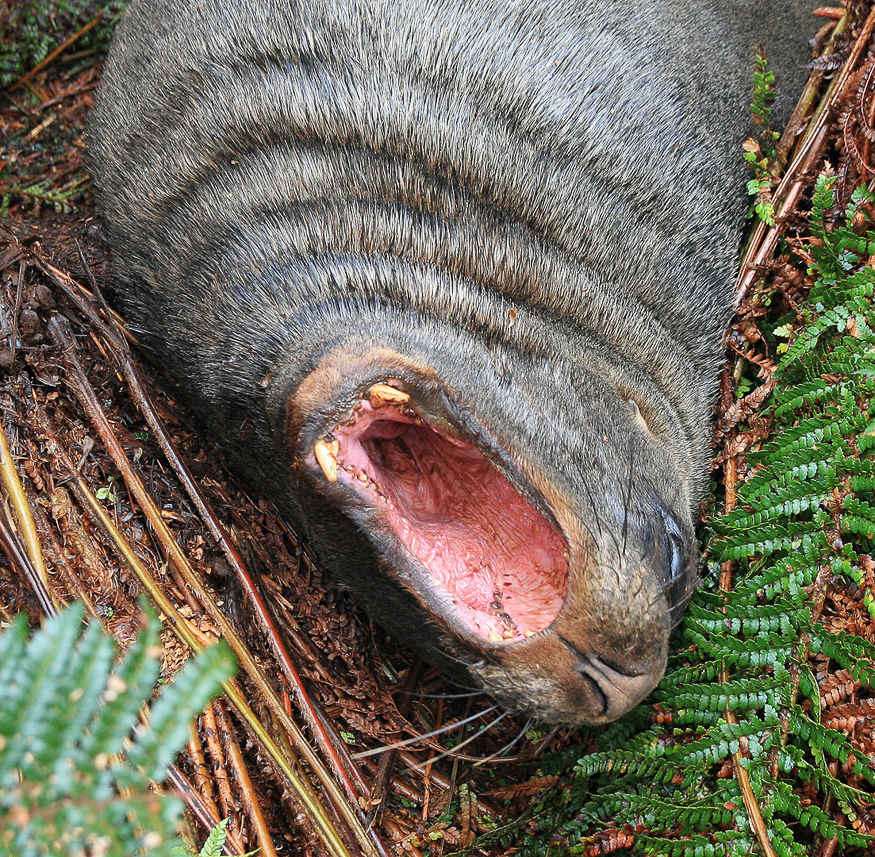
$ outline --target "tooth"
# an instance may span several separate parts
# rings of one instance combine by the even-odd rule
[[[491,631],[488,635],[488,640],[491,642],[502,642],[504,639],[502,635]]]
[[[388,385],[380,383],[371,387],[369,391],[369,400],[371,405],[374,409],[390,405],[395,405],[407,403],[410,398],[409,394]]]
[[[326,478],[329,482],[333,482],[337,481],[338,475],[338,465],[336,457],[339,451],[339,442],[335,441],[327,443],[323,440],[319,440],[314,446],[314,454]]]

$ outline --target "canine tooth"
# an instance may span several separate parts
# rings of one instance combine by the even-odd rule
[[[329,444],[322,440],[318,440],[314,446],[314,452],[316,459],[328,481],[333,482],[337,481],[338,475],[338,466],[336,456],[339,451],[339,443],[335,441]]]
[[[369,391],[369,402],[374,409],[390,405],[396,405],[403,404],[409,401],[410,397],[407,393],[385,384],[380,383],[372,386]]]
[[[533,636],[535,636],[535,632],[530,629],[526,629],[524,632],[524,637],[529,638]]]
[[[490,632],[488,635],[488,640],[491,642],[502,642],[504,639],[502,635],[495,632]]]

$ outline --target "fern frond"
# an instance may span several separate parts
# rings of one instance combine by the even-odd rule
[[[821,690],[807,657],[826,659],[867,688],[875,688],[875,645],[863,638],[821,626],[812,610],[809,589],[824,569],[857,581],[869,612],[875,617],[869,560],[875,537],[875,402],[874,269],[860,263],[861,256],[875,255],[875,232],[863,230],[872,193],[856,193],[847,217],[856,216],[854,227],[835,225],[833,179],[823,176],[816,182],[810,220],[816,242],[809,246],[815,283],[801,313],[804,320],[776,372],[778,384],[764,418],[774,423],[772,438],[747,456],[748,479],[736,485],[737,508],[709,523],[712,536],[708,550],[711,564],[735,562],[735,586],[731,592],[696,592],[682,625],[666,677],[650,701],[598,738],[598,752],[580,756],[576,768],[578,791],[586,815],[614,828],[644,829],[633,845],[637,854],[744,855],[760,852],[736,780],[725,775],[728,760],[744,767],[776,855],[798,857],[809,854],[811,832],[844,847],[875,848],[875,838],[864,832],[860,809],[875,803],[875,766],[846,734],[821,724]],[[569,822],[561,833],[571,843],[577,828]],[[834,772],[837,765],[856,779],[846,783]]]
[[[233,659],[224,645],[214,646],[192,659],[152,707],[152,729],[139,724],[141,710],[148,700],[159,671],[158,621],[151,616],[147,630],[117,663],[115,644],[97,624],[83,625],[83,609],[78,604],[53,617],[29,638],[23,615],[0,634],[0,677],[6,679],[0,699],[0,855],[100,854],[117,857],[145,854],[161,857],[174,855],[182,807],[177,798],[149,792],[148,781],[163,782],[167,765],[187,738],[189,722],[233,671]],[[136,737],[126,751],[126,741],[132,733]]]

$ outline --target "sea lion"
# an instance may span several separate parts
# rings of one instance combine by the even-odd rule
[[[652,689],[664,672],[670,633],[696,581],[692,512],[703,492],[711,405],[722,334],[735,300],[730,283],[744,211],[744,140],[755,43],[764,39],[782,80],[796,79],[804,58],[805,4],[789,2],[628,2],[564,0],[133,0],[116,32],[90,128],[91,163],[122,303],[141,342],[178,381],[247,477],[301,525],[323,559],[375,617],[431,660],[451,669],[461,665],[507,709],[555,724],[602,723],[623,715]]]

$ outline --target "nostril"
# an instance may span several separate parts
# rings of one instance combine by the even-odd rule
[[[607,667],[610,671],[626,678],[636,679],[641,677],[649,672],[647,669],[641,670],[627,666],[623,667],[601,654],[590,653],[580,656],[591,662],[595,662],[598,666]]]
[[[616,719],[630,710],[650,692],[657,683],[663,672],[664,662],[657,668],[638,664],[621,666],[613,660],[595,652],[582,652],[566,639],[559,637],[575,656],[576,660],[575,668],[588,687],[592,698],[601,700],[603,705],[601,716],[607,719]]]
[[[577,669],[589,690],[589,695],[594,704],[592,704],[592,711],[599,716],[606,717],[609,707],[609,700],[605,691],[593,675],[586,668],[584,664],[578,664]],[[600,710],[596,709],[600,706]]]
[[[592,676],[593,672],[603,675],[605,669],[609,672],[625,678],[637,679],[651,671],[646,668],[641,670],[629,665],[623,667],[603,655],[592,652],[583,652],[567,639],[559,635],[559,639],[574,655],[577,661],[575,668],[580,672]]]

